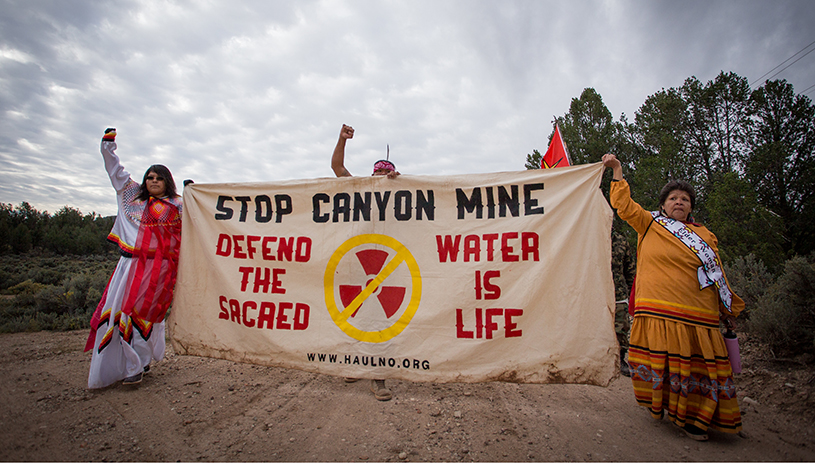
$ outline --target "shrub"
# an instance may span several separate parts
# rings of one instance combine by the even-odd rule
[[[20,317],[32,312],[33,312],[33,297],[31,305],[25,306],[19,305],[16,300],[17,298],[13,296],[0,296],[0,321],[5,320],[9,320],[16,317]]]
[[[62,286],[48,286],[35,296],[36,309],[39,314],[61,314],[68,313],[71,308],[69,304],[68,295],[64,290]]]
[[[48,285],[59,285],[65,277],[65,273],[59,269],[41,268],[39,269],[33,269],[28,272],[29,279],[41,283]]]
[[[9,287],[20,282],[18,276],[10,272],[3,268],[0,268],[0,290],[6,290]],[[1,291],[4,293],[2,294],[8,294],[4,291]]]
[[[785,262],[784,271],[775,283],[759,298],[755,308],[752,312],[749,327],[760,339],[767,343],[776,355],[789,356],[815,351],[815,253],[808,258],[795,257]]]
[[[0,332],[16,332],[23,331],[88,329],[90,318],[98,303],[118,260],[114,254],[75,258],[56,256],[0,256],[0,275],[4,296],[0,298]]]
[[[27,280],[13,286],[7,290],[7,293],[11,295],[29,294],[34,295],[38,293],[47,286],[43,284],[35,282],[31,280]]]
[[[774,281],[774,277],[768,272],[762,261],[756,258],[752,253],[744,257],[738,257],[729,265],[725,264],[725,271],[729,282],[734,292],[744,300],[746,307],[742,316],[746,318],[750,318],[750,312],[757,304]]]
[[[30,320],[30,316],[17,316],[19,317],[7,318],[3,318],[3,320],[0,324],[0,333],[13,333],[26,331],[28,327],[28,320]]]
[[[21,308],[32,307],[36,306],[36,296],[48,286],[40,283],[36,283],[30,280],[26,280],[8,289],[8,293],[14,295],[14,305]]]

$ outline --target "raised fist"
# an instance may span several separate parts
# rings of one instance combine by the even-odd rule
[[[345,139],[349,139],[353,138],[354,134],[354,130],[353,127],[343,124],[340,135],[340,137]]]

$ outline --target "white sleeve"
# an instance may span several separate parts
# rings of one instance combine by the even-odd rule
[[[110,177],[112,184],[116,191],[120,191],[124,189],[131,177],[129,172],[127,172],[121,164],[118,157],[115,153],[117,146],[115,142],[102,140],[100,149],[104,159],[106,169]]]

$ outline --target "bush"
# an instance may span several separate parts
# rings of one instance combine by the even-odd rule
[[[88,256],[80,258],[74,258],[58,256],[25,256],[0,256],[0,266],[4,297],[0,297],[0,332],[9,332],[51,330],[58,331],[88,328],[90,318],[98,303],[117,262],[116,256],[110,255]]]
[[[751,331],[768,344],[776,355],[789,356],[815,352],[815,253],[808,257],[794,257],[785,263],[784,271],[775,283],[770,286],[764,294],[760,296],[752,313],[749,325]]]
[[[7,293],[14,295],[13,304],[20,308],[24,308],[28,307],[33,308],[36,304],[36,296],[47,287],[46,285],[34,282],[30,280],[26,280],[8,289]]]
[[[48,285],[59,285],[65,277],[65,273],[60,269],[55,269],[48,268],[44,269],[29,270],[28,274],[29,278],[36,282],[42,283]]]
[[[69,312],[71,308],[69,304],[68,297],[62,286],[48,286],[35,296],[35,304],[38,314],[64,314]]]
[[[751,310],[755,307],[774,281],[774,277],[768,272],[763,262],[755,257],[752,253],[744,257],[738,257],[729,265],[725,264],[725,271],[729,282],[734,292],[744,300],[746,307],[742,316],[749,319]]]
[[[9,296],[2,296],[0,299],[0,332],[14,332],[14,330],[8,329],[6,327],[11,321],[24,318],[26,314],[31,312],[31,308],[27,309],[16,305],[14,299],[16,298]]]
[[[15,333],[20,332],[27,331],[28,325],[28,321],[31,317],[21,316],[10,318],[3,318],[0,324],[0,333]]]
[[[26,294],[35,295],[45,288],[47,286],[44,284],[35,282],[31,280],[26,280],[11,287],[7,290],[7,294],[13,295],[17,295]]]

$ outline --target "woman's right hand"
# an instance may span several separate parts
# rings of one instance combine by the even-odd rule
[[[343,124],[341,129],[340,136],[341,139],[349,139],[353,138],[354,134],[354,130],[353,127]]]

